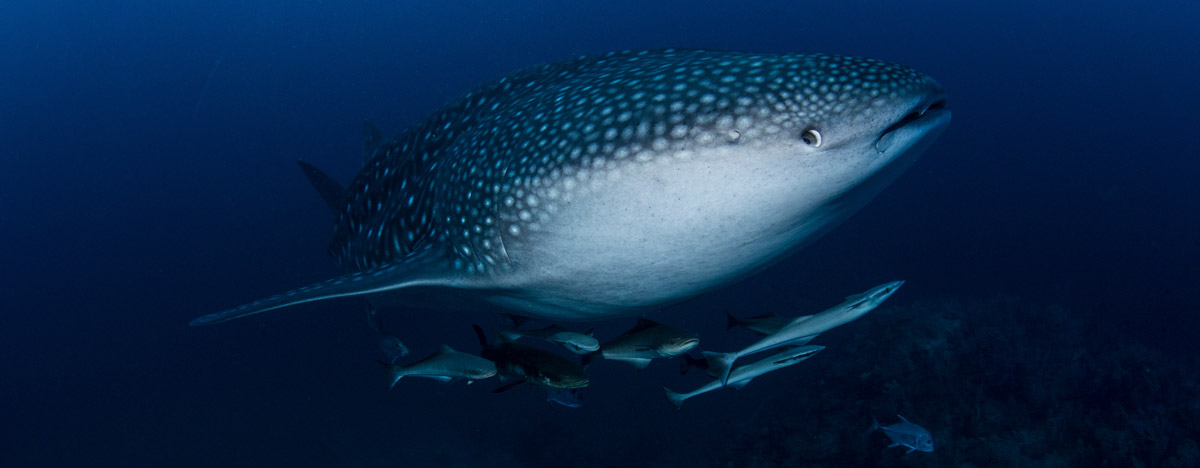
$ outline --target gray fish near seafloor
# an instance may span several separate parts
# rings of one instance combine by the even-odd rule
[[[650,363],[653,358],[668,358],[683,354],[699,345],[698,333],[662,324],[641,317],[635,326],[621,335],[603,344],[600,349],[601,356],[607,359],[628,362],[640,370]]]
[[[867,433],[879,429],[893,442],[888,448],[900,446],[908,448],[906,454],[915,451],[930,452],[934,451],[934,444],[932,436],[926,429],[910,422],[901,415],[897,415],[901,422],[886,426],[881,426],[878,421],[872,415],[872,424]]]
[[[342,193],[323,180],[322,195],[338,211],[330,252],[344,275],[191,321],[191,325],[207,325],[296,304],[341,297],[371,295],[371,300],[428,300],[398,294],[405,288],[432,287],[431,291],[473,290],[477,299],[530,316],[557,321],[593,321],[635,314],[723,286],[767,267],[815,240],[869,201],[929,147],[951,120],[944,89],[928,76],[907,67],[874,59],[829,55],[767,54],[697,50],[643,50],[607,53],[529,67],[481,85],[455,99],[389,141],[368,130],[366,165]]]
[[[497,369],[494,363],[486,359],[466,353],[459,352],[448,346],[444,345],[438,351],[426,358],[406,366],[397,366],[381,361],[377,361],[386,370],[391,388],[403,377],[419,377],[432,379],[445,383],[460,379],[471,381],[488,378],[497,375]]]
[[[588,387],[590,381],[582,365],[545,350],[523,345],[502,337],[496,344],[489,344],[483,330],[477,325],[473,325],[482,349],[483,357],[495,363],[501,378],[510,378],[515,380],[511,383],[492,391],[497,392],[504,391],[519,383],[527,383],[537,386],[555,389],[569,389]]]

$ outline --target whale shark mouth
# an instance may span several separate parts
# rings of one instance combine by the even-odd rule
[[[879,152],[885,152],[891,145],[890,136],[903,129],[928,124],[947,117],[950,113],[947,104],[947,100],[945,94],[937,94],[921,102],[902,118],[884,130],[874,144]]]

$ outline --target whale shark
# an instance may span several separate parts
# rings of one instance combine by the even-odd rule
[[[597,321],[641,313],[741,280],[807,246],[869,201],[925,151],[950,122],[945,90],[929,76],[908,67],[876,59],[822,54],[761,54],[727,51],[666,49],[611,52],[529,67],[487,82],[459,96],[390,140],[368,127],[366,164],[347,187],[322,182],[322,194],[337,214],[330,252],[342,272],[338,277],[192,320],[191,325],[208,325],[293,305],[348,296],[365,296],[373,302],[390,298],[465,297],[528,317],[567,322]],[[434,294],[402,295],[414,289]]]

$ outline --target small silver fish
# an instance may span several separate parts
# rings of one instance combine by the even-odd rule
[[[887,448],[902,446],[909,448],[906,454],[916,451],[931,452],[935,449],[932,435],[925,429],[909,421],[901,415],[897,415],[901,422],[887,426],[881,426],[877,420],[872,415],[872,425],[867,433],[880,429],[893,443]]]
[[[497,369],[494,363],[486,359],[466,353],[459,352],[444,344],[437,352],[426,358],[407,366],[395,366],[381,361],[377,361],[386,371],[390,381],[390,388],[394,387],[400,379],[407,376],[429,378],[444,383],[448,383],[464,378],[473,381],[491,377],[497,375]]]
[[[599,341],[588,333],[581,333],[572,331],[553,324],[543,328],[534,330],[525,330],[513,329],[500,331],[499,334],[509,340],[514,341],[526,336],[535,337],[557,344],[576,354],[589,354],[600,349]]]
[[[685,353],[699,344],[698,333],[665,325],[640,317],[633,328],[601,346],[601,355],[606,359],[623,361],[631,363],[640,371],[655,358],[668,358]]]

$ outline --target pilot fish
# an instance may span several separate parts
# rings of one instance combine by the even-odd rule
[[[796,252],[857,210],[904,170],[935,140],[951,121],[943,87],[921,72],[882,60],[834,55],[775,54],[669,49],[612,52],[534,66],[489,81],[457,97],[391,140],[368,130],[366,164],[345,190],[325,179],[320,191],[337,215],[330,251],[342,276],[193,320],[191,325],[206,325],[293,305],[341,297],[371,295],[371,301],[398,296],[402,305],[431,295],[400,297],[400,290],[419,287],[504,307],[518,314],[555,321],[596,321],[641,313],[740,280]]]

